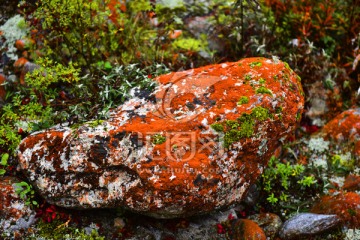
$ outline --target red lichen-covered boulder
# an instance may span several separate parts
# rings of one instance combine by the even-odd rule
[[[360,195],[355,192],[341,192],[334,195],[328,195],[324,196],[312,207],[311,212],[315,213],[328,214],[335,214],[341,219],[343,224],[349,227],[356,228],[360,228]]]
[[[21,142],[18,152],[20,167],[42,196],[50,203],[65,207],[82,208],[120,207],[161,218],[178,217],[204,213],[227,206],[241,200],[248,188],[262,172],[272,154],[281,142],[291,135],[301,115],[303,107],[303,97],[302,88],[298,77],[287,65],[277,59],[251,58],[236,62],[214,65],[163,75],[157,78],[159,85],[153,94],[134,90],[132,98],[111,112],[110,120],[100,122],[90,122],[76,129],[65,127],[57,127],[31,135]]]
[[[355,109],[350,109],[343,112],[337,116],[332,120],[325,125],[322,130],[320,134],[324,136],[326,139],[330,139],[340,144],[349,145],[353,150],[356,157],[359,158],[360,156],[360,107]]]

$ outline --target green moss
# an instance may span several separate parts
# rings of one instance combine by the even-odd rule
[[[237,130],[233,129],[229,130],[229,131],[225,133],[224,140],[224,144],[225,148],[228,148],[232,143],[240,140],[241,136],[241,132]]]
[[[259,94],[268,94],[272,96],[272,92],[270,90],[263,86],[259,87],[257,90],[256,88],[256,93]]]
[[[250,114],[244,113],[241,115],[242,116],[238,118],[238,121],[242,122],[249,121],[253,120],[252,116]]]
[[[260,84],[262,84],[266,83],[266,80],[264,78],[260,78],[259,81]]]
[[[78,228],[68,226],[59,220],[54,220],[54,221],[50,223],[46,223],[42,221],[38,221],[40,222],[37,224],[37,230],[35,234],[28,238],[29,239],[41,239],[56,240],[64,239],[85,240],[103,240],[106,238],[101,236],[100,236],[96,230],[94,228],[92,231],[88,236],[84,230],[76,229]]]
[[[157,145],[160,144],[164,143],[166,141],[166,137],[165,137],[160,134],[156,134],[153,136],[153,140],[152,142]]]
[[[87,124],[91,127],[93,128],[100,125],[105,121],[103,120],[93,120],[95,121],[90,121],[85,123]]]
[[[250,81],[252,78],[250,74],[245,74],[244,77],[245,81]]]
[[[211,125],[211,128],[218,132],[223,132],[224,130],[224,128],[222,124],[218,123],[215,123]]]
[[[249,103],[249,98],[247,96],[243,96],[239,99],[238,104],[239,105],[245,104]]]
[[[266,109],[260,106],[256,106],[258,107],[255,107],[252,111],[251,115],[256,119],[260,121],[263,121],[267,119],[268,117],[269,119],[269,113],[268,109]]]
[[[253,62],[248,65],[252,68],[255,67],[261,67],[262,65],[262,63],[260,62]]]
[[[241,137],[245,137],[247,138],[252,136],[254,132],[254,121],[252,120],[250,121],[246,121],[241,124],[241,129],[240,133]]]
[[[244,113],[236,120],[226,120],[224,123],[226,124],[218,123],[211,124],[211,128],[218,132],[225,132],[224,139],[224,147],[227,148],[233,143],[238,141],[243,138],[247,138],[251,137],[254,133],[254,129],[256,121],[263,121],[270,117],[269,110],[259,106],[254,108],[250,114]]]
[[[226,122],[226,126],[227,126],[232,129],[236,129],[240,126],[238,122],[234,120],[227,120]]]

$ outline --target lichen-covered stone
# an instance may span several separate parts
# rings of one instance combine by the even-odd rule
[[[20,198],[15,189],[16,188],[14,184],[21,182],[19,179],[12,177],[1,177],[0,182],[0,237],[6,237],[10,239],[14,239],[17,237],[21,236],[22,232],[28,228],[34,223],[36,219],[35,217],[36,213],[32,210],[30,206],[26,205],[25,200]]]
[[[353,152],[357,158],[360,158],[360,107],[355,109],[350,109],[343,112],[337,116],[332,120],[325,125],[322,130],[320,134],[324,136],[325,138],[333,140],[339,144],[348,145],[353,149]]]
[[[271,213],[261,213],[259,214],[255,214],[248,217],[248,218],[258,224],[263,230],[266,236],[270,238],[271,239],[273,239],[278,232],[281,226],[282,226],[282,222],[279,216],[275,214]]]
[[[63,207],[86,208],[123,207],[141,213],[161,218],[170,218],[204,213],[227,206],[243,199],[244,195],[248,188],[262,172],[273,152],[293,131],[301,115],[303,107],[303,98],[301,85],[298,77],[287,65],[277,59],[251,58],[236,62],[213,65],[191,70],[163,75],[157,78],[159,85],[153,93],[134,91],[132,98],[111,112],[110,120],[90,122],[76,129],[65,127],[57,127],[33,134],[22,141],[18,150],[19,166],[41,195],[49,202]],[[248,103],[237,104],[243,95],[249,99]],[[267,89],[266,93],[255,93],[260,88]]]
[[[360,195],[355,192],[338,192],[333,195],[326,195],[322,197],[319,201],[315,203],[310,212],[316,213],[329,214],[336,214],[339,219],[341,219],[342,223],[348,227],[355,228],[360,228]]]
[[[262,228],[260,228],[258,224],[251,220],[247,219],[240,219],[235,222],[233,226],[231,235],[231,239],[242,240],[240,239],[262,240],[266,240],[266,236]]]

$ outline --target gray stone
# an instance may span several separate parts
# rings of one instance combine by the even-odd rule
[[[301,213],[286,221],[282,227],[279,234],[280,238],[285,240],[291,239],[295,239],[300,237],[304,237],[321,233],[326,231],[338,225],[342,221],[335,215],[327,215],[307,213]]]

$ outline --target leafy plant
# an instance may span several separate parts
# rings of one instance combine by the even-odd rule
[[[8,166],[8,162],[9,154],[5,153],[6,154],[2,154],[1,158],[0,165],[5,168],[6,167]],[[0,169],[0,176],[4,175],[6,172],[6,170],[4,169]]]
[[[299,164],[291,165],[289,162],[285,163],[281,163],[278,159],[273,156],[269,161],[268,167],[265,170],[261,177],[261,187],[267,194],[267,201],[273,205],[279,202],[287,202],[289,197],[294,195],[294,191],[295,189],[299,190],[302,189],[302,191],[310,187],[316,183],[316,179],[312,176],[308,176],[304,175],[305,171],[305,167]]]
[[[150,65],[154,62],[167,62],[177,65],[176,60],[182,62],[190,55],[194,60],[200,51],[206,51],[207,42],[205,38],[199,39],[193,38],[184,28],[180,16],[184,13],[185,5],[172,6],[159,3],[151,4],[148,0],[120,2],[110,0],[95,0],[90,2],[82,0],[69,0],[65,2],[58,0],[41,0],[36,3],[33,10],[28,7],[25,11],[31,26],[35,29],[37,42],[42,43],[37,46],[47,56],[64,65],[70,62],[76,63],[86,71],[95,72],[97,67],[109,69],[116,63],[123,65],[134,63],[139,63],[142,67]],[[183,29],[183,34],[175,38],[171,38],[171,32],[176,29]],[[154,24],[152,18],[155,13],[158,23]]]
[[[21,199],[25,200],[26,205],[38,206],[38,205],[37,201],[34,200],[35,196],[34,197],[35,193],[32,187],[29,183],[23,181],[14,184],[15,188],[15,192],[18,194]]]

